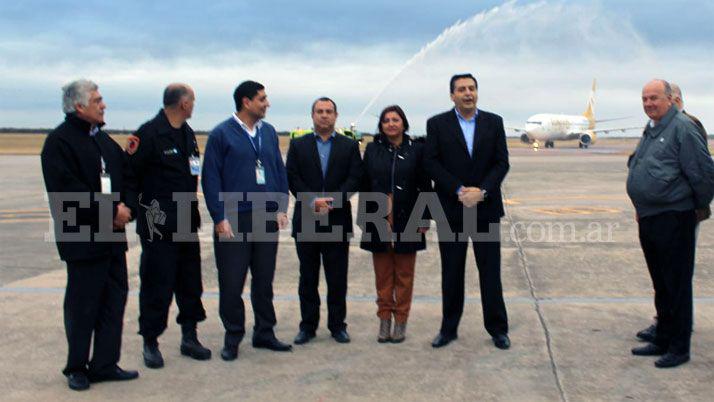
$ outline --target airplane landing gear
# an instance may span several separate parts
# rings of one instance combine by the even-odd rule
[[[545,147],[548,148],[554,148],[554,142],[550,140],[545,142]]]

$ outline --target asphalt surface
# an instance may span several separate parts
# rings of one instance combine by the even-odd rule
[[[287,354],[254,349],[244,341],[238,361],[227,363],[218,357],[224,333],[218,317],[218,289],[209,225],[205,225],[202,240],[204,302],[209,318],[199,326],[199,339],[215,353],[209,362],[195,362],[179,355],[180,330],[174,322],[177,307],[173,306],[169,328],[160,340],[167,367],[157,371],[143,367],[137,321],[138,258],[141,250],[132,238],[128,255],[130,291],[125,320],[122,368],[139,369],[141,377],[130,383],[97,383],[86,393],[69,391],[62,373],[66,351],[61,312],[66,275],[53,243],[46,240],[50,225],[38,156],[4,156],[0,161],[0,189],[0,320],[4,324],[0,346],[1,387],[3,400],[147,399],[152,400],[495,400],[554,401],[626,400],[711,400],[714,380],[714,228],[709,220],[700,226],[695,275],[695,328],[692,345],[692,362],[672,370],[655,369],[653,358],[633,357],[629,349],[639,344],[633,334],[650,324],[654,313],[651,285],[638,241],[633,209],[625,193],[626,157],[635,142],[586,149],[560,148],[534,151],[523,148],[511,150],[511,170],[503,187],[507,209],[502,228],[502,278],[510,324],[511,350],[496,350],[483,327],[475,263],[470,250],[467,266],[466,305],[457,342],[436,351],[429,344],[439,327],[441,315],[441,287],[438,248],[433,238],[417,259],[414,300],[405,343],[396,345],[376,343],[378,325],[371,256],[353,243],[350,252],[348,323],[353,342],[344,346],[331,340],[323,318],[316,340]],[[278,338],[291,342],[300,321],[297,293],[298,265],[293,242],[287,229],[282,232],[274,287]],[[247,328],[252,328],[252,314],[246,286]],[[204,208],[205,223],[210,221]]]

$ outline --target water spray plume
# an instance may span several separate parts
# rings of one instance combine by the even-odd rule
[[[583,82],[589,82],[597,75],[607,87],[638,87],[639,79],[652,64],[652,49],[627,20],[605,10],[596,2],[574,3],[557,0],[545,0],[521,4],[513,0],[458,21],[444,30],[399,67],[369,101],[354,120],[359,126],[366,117],[375,113],[375,107],[396,103],[408,111],[410,120],[424,121],[439,109],[451,106],[447,88],[449,77],[459,73],[473,73],[478,79],[483,92],[479,94],[479,107],[502,113],[505,118],[518,121],[548,105],[554,112],[577,113],[581,110],[571,110],[570,106],[576,101],[580,102]],[[603,102],[602,113],[619,115],[632,113],[622,108],[629,105],[628,97],[607,98],[607,103]],[[413,125],[414,130],[421,131],[420,127]]]
[[[438,46],[448,38],[451,37],[460,30],[464,28],[469,23],[475,23],[485,20],[487,16],[492,15],[498,12],[499,7],[494,7],[493,9],[479,13],[468,20],[464,21],[459,20],[454,24],[446,29],[436,38],[425,45],[405,63],[401,67],[376,94],[367,104],[357,117],[354,124],[357,125],[367,112],[382,95],[387,88],[408,68],[417,62],[423,59],[430,50]],[[513,0],[504,4],[504,7],[511,7],[516,2]]]

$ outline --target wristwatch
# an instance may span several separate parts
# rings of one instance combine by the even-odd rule
[[[481,192],[482,196],[484,200],[486,199],[488,194],[487,191],[482,189]]]

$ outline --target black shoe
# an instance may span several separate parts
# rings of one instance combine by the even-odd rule
[[[180,351],[182,355],[190,357],[196,360],[209,360],[211,357],[211,350],[206,348],[195,338],[183,338],[180,347]]]
[[[670,368],[678,366],[687,362],[691,359],[689,354],[683,354],[665,353],[662,357],[655,361],[655,366],[659,368]]]
[[[224,346],[222,350],[221,351],[221,358],[225,361],[232,361],[237,359],[238,357],[239,352],[238,350],[238,346],[232,347],[234,346]]]
[[[636,337],[643,341],[653,343],[655,340],[657,329],[657,328],[656,324],[653,324],[648,327],[638,332],[637,331]]]
[[[338,331],[339,332],[332,333],[332,337],[339,343],[350,343],[351,340],[349,335],[345,329]]]
[[[294,343],[298,345],[306,344],[307,343],[311,341],[316,336],[315,332],[310,332],[302,330],[300,330],[294,339]]]
[[[66,375],[68,383],[68,387],[73,390],[78,391],[88,390],[90,386],[90,382],[87,376],[84,372],[71,372]]]
[[[159,349],[157,344],[144,344],[143,351],[143,358],[145,366],[149,368],[156,369],[164,367],[164,361],[161,353]]]
[[[507,334],[499,334],[492,337],[493,342],[496,347],[503,350],[506,350],[510,348],[511,344],[510,340]]]
[[[135,379],[139,377],[139,372],[132,370],[124,370],[117,366],[115,366],[108,370],[98,373],[90,373],[88,376],[90,382],[95,383],[109,381],[126,381]]]
[[[632,354],[638,356],[658,356],[666,354],[666,350],[652,343],[649,343],[643,346],[633,348],[631,351]]]
[[[447,345],[454,340],[458,338],[456,335],[450,336],[445,335],[440,332],[433,340],[431,345],[435,348],[439,348]]]
[[[275,338],[267,340],[253,340],[253,348],[261,348],[268,349],[273,351],[288,352],[292,350],[292,345],[284,343]]]

